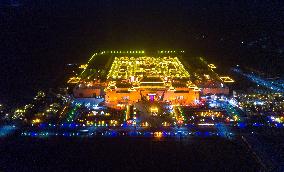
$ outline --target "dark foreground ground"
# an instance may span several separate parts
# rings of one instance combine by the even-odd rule
[[[193,138],[186,140],[180,141],[176,139],[159,140],[151,138],[50,138],[46,139],[30,138],[6,138],[0,140],[0,171],[259,171],[259,165],[245,147],[241,146],[238,142],[226,140],[219,138]]]

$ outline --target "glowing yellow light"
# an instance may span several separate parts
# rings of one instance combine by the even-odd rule
[[[89,125],[89,126],[94,124],[94,122],[92,121],[87,121],[87,123],[85,124]]]
[[[162,137],[162,132],[154,132],[154,137],[158,137],[158,138]]]
[[[210,79],[210,76],[205,74],[204,75],[206,79]]]
[[[82,69],[86,69],[88,66],[88,64],[84,64],[86,65],[80,65],[79,68]]]
[[[33,124],[40,123],[41,121],[41,120],[37,118],[33,120],[32,121]]]
[[[234,121],[236,121],[240,120],[236,114],[234,117],[233,115]]]
[[[165,121],[165,122],[162,123],[163,126],[166,127],[171,125]]]
[[[134,88],[129,88],[128,91],[136,91],[136,89]]]
[[[147,122],[145,122],[140,125],[143,127],[148,127],[149,125],[149,123]]]
[[[171,86],[168,90],[169,91],[176,91],[176,89],[175,88]]]
[[[213,64],[208,64],[208,67],[212,69],[215,69],[217,67]]]
[[[24,113],[25,111],[26,110],[18,109],[14,112],[17,113]]]
[[[158,111],[158,108],[156,107],[151,107],[150,110],[150,112],[155,113],[159,112]]]
[[[81,79],[80,77],[72,77],[66,82],[69,83],[74,84],[78,83]]]
[[[221,80],[225,83],[229,83],[236,82],[228,76],[223,76],[225,77],[220,77]]]
[[[197,87],[196,87],[192,90],[197,92],[200,91],[201,91],[201,89]]]

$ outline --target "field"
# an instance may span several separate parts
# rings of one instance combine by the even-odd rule
[[[0,171],[123,171],[216,171],[260,171],[259,166],[251,155],[239,142],[226,140],[221,138],[193,138],[185,140],[181,139],[165,139],[161,140],[152,138],[103,138],[99,137],[91,138],[67,138],[61,137],[41,139],[33,138],[27,138],[23,137],[15,138],[10,137],[0,140],[0,150],[1,154],[0,161]]]

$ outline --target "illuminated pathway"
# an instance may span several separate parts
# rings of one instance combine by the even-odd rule
[[[235,120],[233,121],[241,121],[241,116],[239,112],[237,111],[240,110],[236,108],[238,107],[235,107],[227,103],[222,103],[222,107],[226,110],[227,114]]]
[[[0,137],[4,137],[9,135],[15,132],[16,128],[15,126],[7,125],[3,125],[5,126],[1,126],[0,129]]]
[[[76,111],[80,108],[81,104],[75,104],[74,108],[69,112],[68,113],[67,119],[66,119],[68,123],[73,122],[74,119],[76,114]]]
[[[215,124],[215,126],[219,135],[219,136],[229,138],[229,139],[232,138],[233,134],[231,130],[230,130],[228,126],[227,126],[222,123],[219,123]]]
[[[284,93],[284,89],[282,85],[274,83],[275,82],[269,81],[268,81],[254,74],[247,74],[242,71],[242,70],[234,68],[233,71],[242,75],[246,77],[253,82],[264,87],[265,87],[274,92],[280,92]]]

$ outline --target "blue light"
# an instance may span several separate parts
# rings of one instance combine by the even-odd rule
[[[163,131],[162,134],[162,136],[167,136],[168,135],[167,132]]]
[[[31,132],[31,136],[33,137],[38,135],[37,134],[36,132]]]
[[[133,131],[134,132],[129,132],[129,135],[132,136],[137,136],[137,132]]]
[[[258,123],[253,123],[253,126],[258,127],[261,125]]]
[[[42,128],[46,128],[47,124],[46,123],[42,123],[38,125],[40,126],[38,127]]]
[[[210,136],[210,133],[208,132],[204,132],[204,136]]]
[[[64,123],[61,125],[65,128],[68,128],[69,124],[68,123]]]
[[[238,127],[242,129],[245,128],[246,125],[244,124],[246,123],[240,122],[238,123]]]
[[[71,123],[69,126],[69,127],[74,128],[76,127],[76,124],[75,123]]]
[[[151,132],[144,132],[144,136],[149,137],[151,137]]]
[[[122,126],[124,128],[128,127],[127,126],[127,123],[123,123]]]

